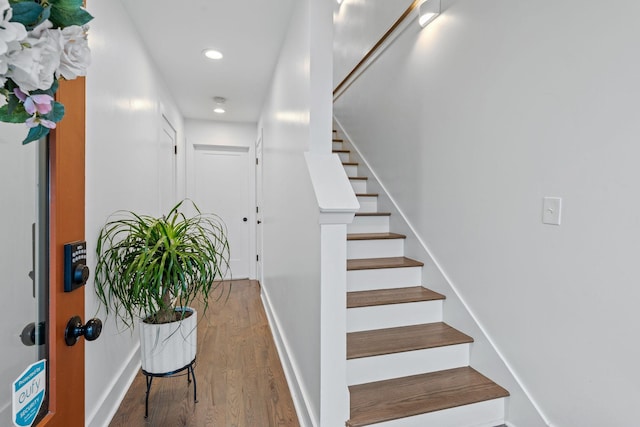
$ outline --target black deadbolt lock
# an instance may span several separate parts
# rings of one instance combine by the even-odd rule
[[[89,277],[89,269],[86,264],[87,244],[83,241],[66,244],[64,246],[64,292],[70,292],[84,285],[87,281]]]

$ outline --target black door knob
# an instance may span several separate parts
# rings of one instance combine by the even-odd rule
[[[244,222],[247,222],[248,220],[247,216],[246,218],[245,216],[243,219]]]
[[[32,322],[25,326],[20,336],[22,342],[25,346],[42,345],[45,343],[45,337],[46,333],[45,328],[45,323],[41,322],[36,325],[34,322]]]
[[[257,220],[257,224],[261,224],[263,222],[261,220]]]
[[[100,336],[102,328],[102,321],[96,318],[90,319],[83,327],[81,318],[78,316],[74,316],[69,321],[65,330],[65,341],[68,346],[72,346],[76,344],[80,336],[84,336],[87,341],[91,341],[95,340]]]

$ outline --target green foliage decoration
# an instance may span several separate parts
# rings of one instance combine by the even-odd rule
[[[150,323],[160,324],[175,321],[175,308],[189,306],[195,301],[200,301],[205,312],[211,296],[218,301],[232,289],[224,280],[229,274],[229,246],[226,227],[218,215],[201,212],[193,201],[188,201],[196,214],[188,216],[181,212],[185,199],[171,209],[167,215],[159,218],[128,211],[120,211],[113,214],[101,230],[97,240],[97,264],[95,274],[95,290],[99,300],[108,314],[113,313],[126,327],[133,328],[137,319]]]
[[[71,80],[84,75],[90,63],[90,53],[87,36],[89,22],[94,18],[83,6],[83,0],[0,0],[0,29],[3,33],[0,39],[0,95],[4,97],[4,103],[0,102],[0,121],[11,123],[25,123],[30,130],[22,143],[26,144],[46,136],[63,118],[65,111],[63,105],[54,100],[59,79]]]

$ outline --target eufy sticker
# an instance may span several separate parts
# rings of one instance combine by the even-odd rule
[[[31,427],[39,411],[44,399],[46,386],[46,360],[43,359],[29,366],[18,378],[12,385],[12,394],[13,398],[12,411],[12,419],[15,426],[22,427]]]

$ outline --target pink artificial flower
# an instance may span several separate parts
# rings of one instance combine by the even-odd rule
[[[36,126],[41,125],[47,128],[52,129],[56,128],[56,123],[52,121],[44,119],[36,115],[34,115],[25,121],[25,123],[27,127],[31,128],[38,127]]]
[[[24,108],[28,114],[33,114],[37,112],[40,114],[46,114],[50,112],[52,108],[53,97],[49,95],[45,94],[28,95],[19,88],[15,88],[14,93],[18,98],[18,99],[24,103]]]
[[[46,114],[50,112],[52,108],[53,97],[49,95],[45,94],[39,94],[28,97],[24,104],[25,106],[25,110],[30,114],[37,112],[41,114]]]
[[[14,89],[14,93],[18,99],[22,102],[23,102],[26,100],[27,96],[27,94],[22,91],[19,87],[17,87]]]

